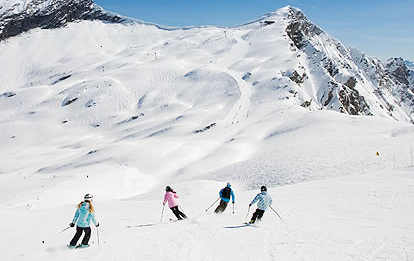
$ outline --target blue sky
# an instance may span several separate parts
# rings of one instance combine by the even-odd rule
[[[326,0],[285,0],[281,1],[275,0],[211,0],[207,1],[169,0],[97,0],[93,1],[107,10],[138,19],[163,25],[176,26],[203,25],[236,26],[287,5],[298,7],[306,14],[309,19],[347,46],[355,47],[367,54],[385,60],[391,57],[400,57],[414,61],[414,0],[348,0],[344,1]]]

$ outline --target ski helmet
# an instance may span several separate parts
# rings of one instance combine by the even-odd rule
[[[262,186],[261,188],[261,192],[266,191],[267,191],[267,190],[266,186]]]
[[[230,182],[227,182],[227,186],[230,187],[231,186]]]
[[[92,195],[88,193],[88,194],[85,195],[84,198],[85,201],[92,201],[93,200],[93,196]]]
[[[166,186],[165,190],[168,191],[172,191],[171,187],[170,186]]]

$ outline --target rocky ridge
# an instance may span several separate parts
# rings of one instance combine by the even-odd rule
[[[20,34],[35,28],[39,28],[48,29],[64,27],[67,23],[79,20],[98,20],[115,23],[123,22],[126,19],[114,13],[107,12],[98,6],[91,0],[38,0],[16,1],[8,1],[2,0],[0,3],[0,41]]]

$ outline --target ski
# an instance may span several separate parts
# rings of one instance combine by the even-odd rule
[[[246,223],[248,222],[244,223],[241,225],[236,226],[232,226],[224,227],[225,228],[236,228],[251,227],[257,227],[255,228],[259,227],[257,225],[253,223],[254,224],[250,223]]]
[[[78,245],[74,248],[77,249],[82,249],[90,247],[90,245]]]
[[[76,246],[68,245],[66,246],[70,249],[82,249],[90,247],[90,245],[78,245]]]

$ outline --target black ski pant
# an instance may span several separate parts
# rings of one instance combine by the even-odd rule
[[[219,206],[217,206],[216,210],[215,208],[215,213],[219,213],[224,212],[227,207],[228,203],[229,202],[226,202],[222,200],[221,199]]]
[[[184,219],[182,218],[187,218],[187,217],[184,213],[179,210],[178,205],[177,206],[170,208],[174,214],[178,219],[179,220]]]
[[[256,209],[256,211],[254,212],[252,217],[250,223],[255,223],[256,219],[258,219],[260,221],[263,216],[263,215],[265,211],[265,210]]]
[[[71,246],[76,246],[77,243],[81,236],[83,231],[85,232],[85,235],[82,241],[82,245],[88,245],[89,240],[91,236],[91,228],[89,227],[81,227],[77,226],[76,229],[76,233],[70,243]]]

